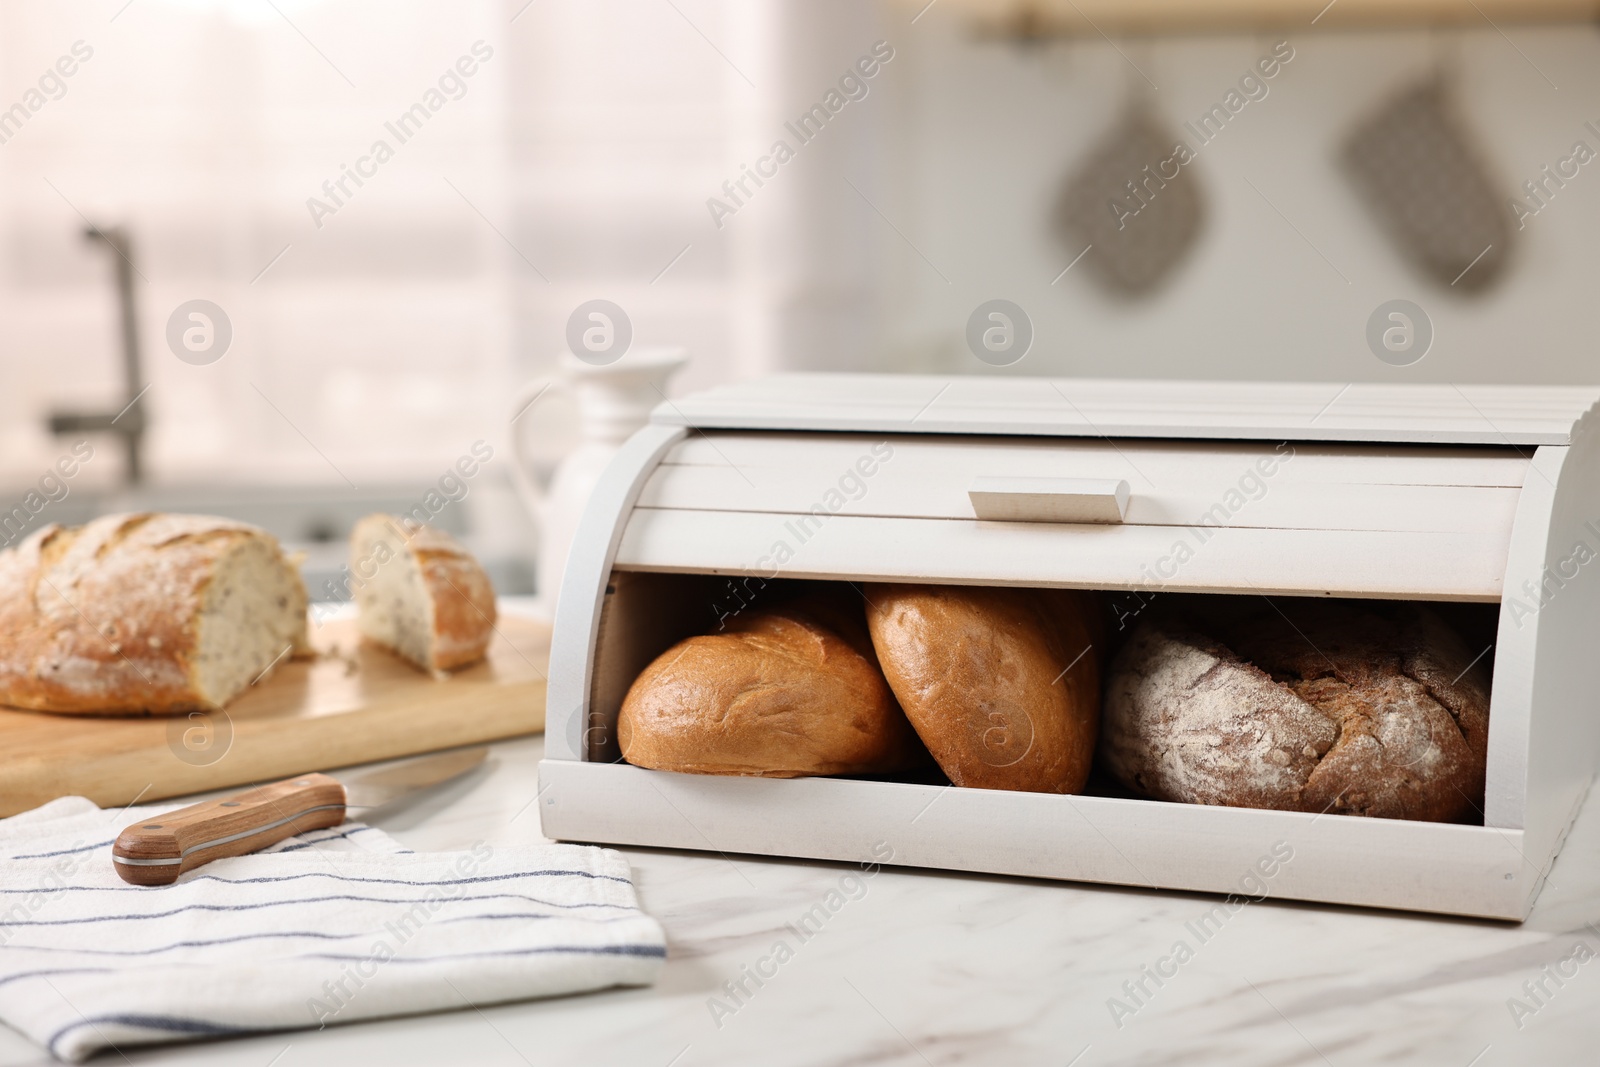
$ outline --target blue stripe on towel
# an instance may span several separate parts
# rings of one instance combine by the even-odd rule
[[[533,948],[419,957],[396,955],[387,959],[385,963],[426,964],[444,961],[549,954],[620,955],[664,959],[667,955],[664,947],[651,945],[621,944],[604,946],[543,946]],[[367,961],[373,958],[370,954],[362,955],[312,953],[299,957],[347,961]]]
[[[114,968],[96,967],[80,967],[78,968],[64,968],[34,971],[28,971],[0,976],[0,987],[10,982],[30,978],[47,977],[55,975],[76,974],[94,974],[115,973]]]
[[[137,956],[152,955],[184,948],[202,948],[258,940],[302,938],[333,941],[372,937],[380,931],[365,930],[346,934],[333,934],[310,931],[265,932],[224,938],[187,940],[156,947],[137,949],[76,948],[10,944],[4,946],[8,951],[107,956]],[[435,926],[466,922],[505,920],[539,921],[561,919],[558,915],[518,912],[430,919],[428,925]],[[579,920],[587,924],[601,925],[635,921],[637,914],[589,919]]]
[[[50,858],[65,855],[75,854],[109,846],[115,842],[114,838],[91,845],[80,846],[54,851],[35,854],[26,854],[11,856],[7,858],[14,860],[41,858]]]
[[[131,1026],[177,1034],[216,1036],[227,1036],[251,1033],[249,1029],[226,1026],[199,1020],[171,1016],[147,1014],[109,1014],[83,1018],[64,1027],[51,1036],[45,1044],[55,1054],[55,1046],[64,1035],[85,1026],[96,1027],[102,1023]]]
[[[579,870],[551,869],[516,873],[431,881],[347,876],[325,871],[306,872],[283,876],[265,876],[231,879],[208,874],[193,874],[184,876],[175,884],[184,885],[201,881],[209,881],[238,885],[284,882],[308,878],[329,878],[344,882],[398,885],[421,888],[474,884],[537,877],[568,876],[610,881],[631,885],[629,879]],[[120,892],[149,893],[169,888],[126,885],[100,887],[88,886],[42,886],[30,888],[0,889],[0,894],[32,895],[39,893],[74,892]]]
[[[637,910],[626,905],[598,902],[568,904],[517,894],[488,894],[472,896],[404,899],[400,900],[345,894],[332,894],[327,896],[231,905],[193,904],[161,912],[107,916],[93,916],[56,920],[26,920],[7,923],[7,927],[26,927],[70,925],[118,920],[137,920],[163,918],[193,910],[212,911],[246,911],[296,904],[317,903],[342,900],[386,904],[426,904],[499,899],[513,899],[546,906],[566,909],[587,908],[606,908],[629,911]]]
[[[543,946],[535,948],[441,955],[424,957],[391,956],[386,962],[413,964],[426,964],[452,960],[477,959],[551,954],[624,955],[651,958],[665,958],[665,949],[657,946],[624,944],[604,946]],[[115,968],[101,967],[75,967],[27,971],[0,976],[0,986],[19,980],[71,974],[95,974],[118,973]],[[305,953],[296,958],[363,962],[372,959],[371,954],[319,953]]]

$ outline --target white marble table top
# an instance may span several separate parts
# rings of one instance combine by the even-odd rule
[[[1245,907],[1203,943],[1189,925],[1217,902],[1201,895],[884,868],[868,879],[855,866],[627,849],[644,905],[666,927],[670,956],[657,986],[204,1044],[108,1053],[93,1061],[276,1067],[436,1064],[563,1064],[695,1067],[726,1064],[945,1065],[1361,1065],[1395,1062],[1463,1067],[1600,1063],[1600,888],[1600,808],[1591,796],[1528,923],[1516,925],[1268,901]],[[415,849],[461,849],[480,839],[506,844],[541,841],[534,800],[542,738],[497,744],[489,769],[376,823]],[[19,1035],[0,1028],[0,1067],[54,1062]],[[820,930],[802,941],[790,927],[832,891],[843,897]],[[742,981],[748,994],[731,995],[725,983]],[[758,987],[746,968],[769,973]]]

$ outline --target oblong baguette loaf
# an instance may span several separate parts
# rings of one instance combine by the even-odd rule
[[[290,654],[307,650],[307,595],[300,575],[271,534],[246,524],[205,515],[124,514],[103,517],[80,527],[44,526],[15,548],[0,552],[0,703],[48,712],[169,714],[221,707]]]
[[[878,668],[859,622],[852,625],[832,603],[817,599],[738,616],[721,633],[687,638],[658,657],[636,679],[623,702],[617,729],[623,758],[636,766],[687,773],[791,778],[816,775],[886,773],[923,767],[927,758]]]
[[[1072,794],[1082,792],[1091,770],[1100,715],[1098,617],[1091,597],[1074,591],[878,583],[866,586],[868,624],[886,679],[915,730],[952,783],[965,787]]]
[[[352,565],[362,635],[426,670],[445,671],[466,666],[485,658],[497,620],[494,589],[483,567],[448,533],[380,512],[361,519],[354,528],[351,539]]]

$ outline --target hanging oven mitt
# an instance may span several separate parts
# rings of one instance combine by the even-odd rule
[[[1443,286],[1475,291],[1486,287],[1498,276],[1507,261],[1512,231],[1494,185],[1449,105],[1442,79],[1432,77],[1397,94],[1356,127],[1343,146],[1342,161],[1349,175],[1400,252]]]
[[[1067,179],[1058,204],[1056,226],[1072,256],[1092,247],[1085,263],[1108,289],[1128,297],[1152,292],[1181,260],[1197,238],[1203,214],[1191,149],[1159,120],[1146,100],[1139,95]]]

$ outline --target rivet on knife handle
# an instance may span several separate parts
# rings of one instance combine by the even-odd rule
[[[123,829],[112,849],[115,868],[122,880],[138,885],[163,885],[173,883],[181,874],[218,858],[248,854],[305,831],[335,826],[344,821],[346,797],[343,785],[327,775],[311,773],[224,798],[193,805]]]

